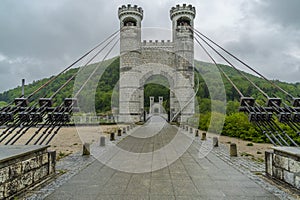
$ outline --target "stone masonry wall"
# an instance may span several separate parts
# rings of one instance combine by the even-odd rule
[[[273,151],[269,151],[265,152],[266,171],[266,175],[289,184],[290,185],[300,190],[300,149],[296,147],[275,147]],[[299,152],[297,153],[294,152]]]
[[[43,150],[23,155],[18,156],[6,161],[0,161],[0,199],[10,198],[29,187],[33,186],[33,185],[38,183],[46,177],[50,175],[55,173],[55,152],[47,152],[47,149],[41,149]]]

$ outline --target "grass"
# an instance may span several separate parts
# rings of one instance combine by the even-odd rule
[[[239,155],[243,156],[248,157],[255,157],[251,154],[246,152],[243,152]]]
[[[57,160],[56,158],[57,161],[67,156],[73,152],[69,153],[67,153],[60,151],[57,156]],[[68,150],[67,149],[67,151],[68,151]]]

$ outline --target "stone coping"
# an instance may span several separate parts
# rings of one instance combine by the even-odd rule
[[[0,145],[0,166],[1,168],[1,164],[7,161],[12,160],[17,158],[22,157],[35,152],[42,151],[51,146],[49,145]]]
[[[299,157],[300,159],[300,147],[273,147],[271,148],[275,150],[273,151],[276,151],[287,154],[292,156]]]

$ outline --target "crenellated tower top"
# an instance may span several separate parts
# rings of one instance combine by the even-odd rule
[[[192,16],[192,19],[194,19],[196,14],[196,8],[191,5],[182,4],[184,5],[180,6],[182,5],[176,5],[176,7],[172,7],[170,11],[170,17],[172,21],[174,17],[180,15],[187,15]]]
[[[143,10],[142,8],[137,6],[138,5],[133,5],[133,6],[130,4],[129,3],[126,7],[126,5],[121,5],[123,6],[119,7],[118,12],[119,19],[120,19],[125,15],[133,15],[138,16],[142,21],[143,17]]]

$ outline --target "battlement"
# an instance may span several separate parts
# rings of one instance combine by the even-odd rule
[[[142,45],[142,47],[151,47],[156,48],[154,47],[161,48],[172,48],[173,46],[173,42],[172,42],[169,40],[166,41],[164,40],[159,41],[157,40],[154,41],[150,40],[149,41],[143,40]]]
[[[143,10],[142,8],[137,6],[138,5],[133,5],[133,6],[130,4],[126,5],[128,6],[124,5],[121,5],[123,6],[119,7],[118,11],[119,19],[122,15],[129,14],[134,14],[140,16],[142,19],[143,17]]]
[[[182,14],[188,14],[193,16],[193,18],[195,17],[196,13],[196,9],[192,5],[188,5],[184,4],[182,6],[180,5],[176,5],[176,7],[172,7],[170,11],[170,17],[172,20],[174,16]]]

